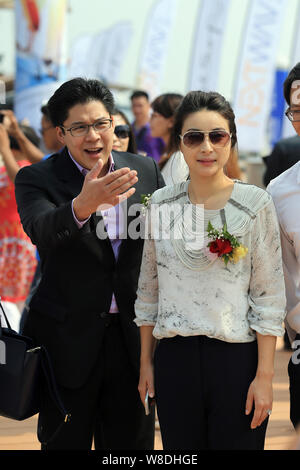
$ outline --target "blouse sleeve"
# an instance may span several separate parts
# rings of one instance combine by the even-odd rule
[[[148,233],[148,237],[144,242],[144,247],[137,293],[137,298],[135,302],[135,311],[136,317],[134,321],[138,326],[147,325],[155,325],[158,311],[158,278],[156,257],[155,242],[151,235],[151,227]],[[150,213],[150,206],[147,212],[148,218]]]
[[[284,334],[283,322],[285,315],[286,301],[281,248],[279,227],[275,208],[272,200],[270,199],[269,203],[257,214],[252,231],[251,252],[251,276],[249,292],[249,300],[250,310],[248,316],[250,327],[254,330],[263,335],[280,336]]]

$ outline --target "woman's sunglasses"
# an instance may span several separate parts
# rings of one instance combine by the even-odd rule
[[[232,135],[222,130],[206,132],[196,130],[194,131],[190,131],[186,132],[183,136],[179,136],[186,147],[190,148],[194,148],[200,145],[204,142],[206,136],[208,136],[210,142],[214,147],[218,148],[225,147],[230,140]]]
[[[121,139],[124,139],[129,137],[130,133],[130,129],[128,125],[119,125],[115,127],[114,132],[117,137]]]

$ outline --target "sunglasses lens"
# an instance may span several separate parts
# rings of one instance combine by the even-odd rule
[[[126,125],[119,125],[121,126],[116,126],[114,132],[117,137],[121,139],[124,139],[129,137],[129,127]]]
[[[187,132],[183,137],[183,141],[184,145],[190,148],[193,148],[200,145],[203,142],[204,138],[204,134],[201,132],[196,132],[190,131],[192,132]]]
[[[200,131],[191,131],[186,133],[183,137],[183,141],[184,145],[190,148],[194,148],[202,144],[204,140],[205,134]],[[224,147],[228,142],[231,136],[227,132],[223,131],[210,131],[209,134],[209,139],[212,145],[219,147]]]
[[[116,136],[119,138],[124,139],[128,137],[129,136],[127,131],[117,131],[119,132],[115,132]]]
[[[228,133],[220,131],[213,131],[209,133],[209,137],[212,144],[216,146],[222,147],[226,145],[228,143],[230,136]]]

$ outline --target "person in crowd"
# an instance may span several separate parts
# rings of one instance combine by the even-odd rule
[[[181,152],[177,150],[172,131],[174,123],[174,116],[176,109],[179,105],[183,97],[182,95],[175,93],[166,93],[157,97],[151,104],[152,112],[150,120],[151,135],[156,138],[160,138],[164,141],[165,147],[165,151],[158,163],[166,185],[171,185],[186,180],[188,177],[188,167]]]
[[[44,104],[41,108],[42,117],[41,120],[41,126],[40,133],[43,139],[43,144],[45,148],[49,153],[45,154],[41,154],[41,159],[46,159],[54,153],[61,151],[63,147],[57,136],[56,129],[51,121],[51,120],[47,104]],[[20,332],[22,332],[24,327],[25,322],[29,311],[29,307],[31,299],[38,286],[41,279],[41,268],[40,257],[38,251],[37,251],[36,255],[38,263],[36,269],[28,295],[25,302],[20,321]],[[34,161],[35,152],[34,154],[29,146],[28,151]],[[22,134],[19,131],[17,134],[18,135]]]
[[[24,302],[29,291],[37,263],[35,255],[35,248],[28,237],[23,230],[17,208],[14,185],[15,178],[20,168],[30,165],[26,155],[21,151],[17,140],[8,135],[7,131],[4,125],[0,123],[0,152],[2,159],[2,164],[0,167],[0,296],[9,319],[11,326],[14,330],[19,331],[20,316]],[[20,129],[32,145],[39,146],[39,139],[33,129],[24,125],[20,125]]]
[[[299,161],[271,181],[267,187],[267,190],[273,198],[276,209],[281,231],[281,238],[283,262],[287,302],[287,311],[285,324],[291,344],[295,349],[299,346],[300,332],[300,221],[299,217],[300,193],[300,161]],[[289,73],[284,83],[284,96],[288,106],[286,113],[287,117],[291,122],[297,134],[300,135],[300,61],[292,69]],[[299,402],[300,390],[300,376],[299,355],[296,351],[291,357],[288,365],[288,369],[290,385],[290,417],[295,429],[300,423],[300,406]]]
[[[254,450],[263,449],[267,422],[272,409],[272,383],[276,337],[283,335],[282,323],[285,311],[285,301],[279,229],[272,198],[266,191],[258,187],[230,179],[223,171],[237,143],[235,117],[231,106],[220,94],[213,92],[192,91],[185,96],[176,112],[173,133],[189,168],[190,180],[157,190],[147,202],[146,219],[149,230],[146,235],[135,309],[136,314],[135,323],[140,327],[141,351],[139,390],[142,403],[147,393],[156,400],[164,450],[206,449],[213,450]]]
[[[137,155],[137,149],[136,145],[135,138],[132,127],[126,115],[120,110],[116,108],[113,113],[114,121],[115,125],[114,132],[113,147],[112,149],[116,151],[120,151],[132,153]]]
[[[58,139],[56,129],[51,120],[47,104],[44,104],[41,108],[42,117],[41,120],[41,127],[40,132],[42,136],[44,145],[48,153],[41,158],[45,159],[53,153],[59,152],[62,148],[62,143]]]
[[[298,134],[294,136],[282,139],[276,143],[270,155],[263,159],[266,165],[266,170],[264,174],[263,181],[265,186],[269,186],[268,185],[272,179],[274,179],[282,173],[291,167],[300,160],[300,138]]]
[[[143,239],[126,236],[131,224],[135,219],[130,210],[134,203],[140,203],[142,195],[151,193],[165,184],[154,160],[124,152],[112,152],[115,125],[113,116],[114,98],[108,88],[99,81],[76,78],[63,83],[48,101],[49,113],[64,149],[41,162],[19,171],[16,178],[16,197],[23,228],[37,246],[41,258],[42,278],[30,303],[30,310],[24,326],[24,334],[33,338],[37,345],[44,345],[51,358],[60,396],[72,418],[50,442],[46,442],[62,420],[47,391],[39,415],[39,426],[43,449],[85,450],[91,448],[93,439],[95,449],[153,449],[155,412],[146,415],[138,395],[139,347],[139,333],[134,321],[134,304],[142,254]]]
[[[148,92],[137,90],[131,95],[131,102],[132,112],[134,116],[134,121],[132,125],[136,141],[137,149],[137,153],[143,155],[150,156],[157,162],[159,161],[164,151],[164,143],[162,139],[153,137],[151,135],[150,125],[149,121],[150,117],[150,105]]]
[[[18,144],[23,154],[26,155],[29,162],[34,163],[38,162],[43,159],[48,157],[52,153],[57,152],[62,148],[62,144],[58,141],[56,131],[50,119],[49,113],[46,104],[41,107],[42,118],[41,116],[41,126],[40,133],[43,139],[43,144],[48,154],[46,154],[38,147],[31,142],[23,131],[13,111],[11,110],[2,110],[1,112],[4,116],[4,123],[9,135],[13,137]]]
[[[1,110],[1,112],[4,116],[4,120],[3,123],[5,126],[9,135],[14,138],[17,142],[20,149],[24,156],[25,154],[27,159],[30,163],[35,163],[39,161],[43,158],[44,154],[39,147],[32,143],[30,139],[26,135],[23,131],[13,111],[11,110]]]

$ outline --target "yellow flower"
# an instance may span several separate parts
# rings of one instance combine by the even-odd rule
[[[245,257],[248,251],[248,248],[242,245],[239,246],[234,248],[232,254],[233,262],[236,263],[241,259]]]

